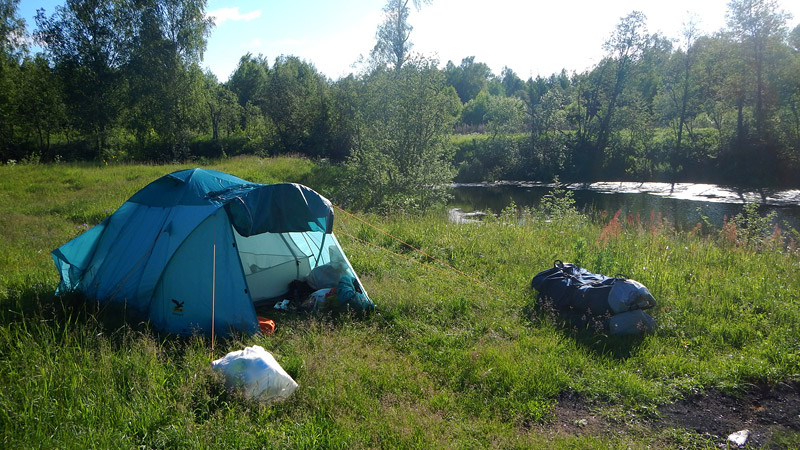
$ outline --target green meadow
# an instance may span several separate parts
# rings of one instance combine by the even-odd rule
[[[58,276],[48,253],[104,219],[139,189],[160,176],[191,165],[133,165],[55,164],[0,166],[0,445],[4,448],[580,448],[714,448],[726,438],[659,423],[659,406],[712,390],[737,396],[753,385],[766,387],[800,381],[800,262],[795,233],[774,229],[755,216],[717,229],[701,224],[693,232],[679,233],[655,214],[651,217],[584,217],[557,196],[537,210],[508,209],[482,223],[452,224],[444,211],[393,216],[359,215],[365,222],[338,211],[334,231],[378,309],[365,317],[270,313],[278,325],[273,336],[240,336],[214,343],[199,337],[179,338],[160,335],[143,324],[127,323],[74,297],[54,297]],[[646,284],[660,304],[651,312],[659,326],[653,335],[619,338],[572,328],[537,306],[530,279],[557,259],[580,264],[593,272],[625,275]],[[254,403],[226,390],[209,361],[254,343],[268,349],[300,386],[290,399],[279,403]],[[257,182],[291,181],[306,184],[336,202],[338,188],[334,168],[295,158],[258,159],[253,157],[206,161],[202,165]],[[566,399],[576,400],[605,426],[585,430],[578,426],[562,427],[557,408]],[[767,447],[800,446],[800,432],[790,430],[765,438]],[[390,235],[426,252],[420,255]]]

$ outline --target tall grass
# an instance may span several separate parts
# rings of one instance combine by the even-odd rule
[[[430,255],[420,255],[382,232],[344,214],[337,214],[336,233],[379,309],[367,317],[313,317],[274,312],[277,328],[274,336],[241,336],[218,344],[213,356],[208,341],[198,338],[178,339],[161,336],[138,324],[118,324],[73,299],[52,297],[58,278],[47,253],[104,218],[132,194],[156,177],[187,166],[139,166],[39,165],[0,168],[0,288],[0,444],[5,448],[257,448],[274,446],[304,448],[508,447],[537,448],[671,448],[700,438],[682,430],[641,430],[636,423],[653,416],[653,406],[713,387],[734,390],[750,384],[800,378],[800,255],[779,245],[764,246],[733,240],[720,230],[707,234],[678,233],[660,220],[590,219],[566,213],[548,219],[512,209],[482,224],[449,224],[441,213],[388,217],[364,216],[368,222]],[[556,259],[577,262],[596,272],[627,275],[647,285],[660,303],[654,314],[659,326],[654,334],[641,337],[611,337],[565,327],[536,306],[529,279]],[[253,343],[266,347],[301,385],[293,396],[281,404],[255,404],[225,390],[208,365],[212,358]],[[335,192],[324,169],[304,160],[247,158],[210,162],[207,166],[259,182],[300,181],[324,192]],[[551,428],[556,403],[567,394],[582,397],[590,408],[620,425],[620,433],[565,434]],[[471,275],[471,280],[437,263],[437,259]]]

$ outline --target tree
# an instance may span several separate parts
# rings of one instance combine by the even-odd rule
[[[501,74],[501,83],[504,89],[505,95],[510,96],[516,95],[518,92],[524,88],[524,83],[517,75],[514,71],[506,66],[502,69]]]
[[[331,87],[331,102],[329,122],[330,144],[327,154],[331,159],[341,162],[348,157],[358,137],[359,129],[359,123],[362,117],[359,102],[359,98],[361,81],[352,74],[336,81]]]
[[[39,151],[44,155],[50,148],[50,138],[53,133],[60,129],[66,118],[63,102],[61,98],[61,89],[57,78],[52,71],[46,59],[42,55],[38,55],[32,59],[26,58],[21,67],[21,74],[19,82],[19,91],[20,97],[17,103],[16,113],[21,126],[33,132],[37,136]]]
[[[790,183],[794,180],[800,179],[800,24],[792,32],[789,39],[789,45],[783,48],[779,58],[778,77],[777,83],[780,110],[777,115],[777,130],[780,136],[780,143],[782,150],[781,158],[783,163],[779,172],[783,172],[784,182]]]
[[[38,28],[36,35],[45,45],[45,49],[63,84],[68,112],[77,127],[89,136],[94,143],[95,158],[101,158],[106,145],[107,132],[117,123],[125,103],[127,86],[122,70],[130,58],[135,31],[134,9],[130,0],[67,0],[63,6],[57,6],[54,14],[48,18],[43,9],[37,10],[36,21]]]
[[[25,21],[17,15],[19,0],[0,0],[0,52],[4,55],[15,55],[19,50],[24,49]]]
[[[466,103],[473,99],[482,91],[487,89],[489,79],[494,77],[487,63],[476,63],[473,56],[462,59],[461,64],[457,67],[450,61],[448,61],[445,71],[448,84],[454,87],[460,98],[462,103]]]
[[[231,131],[237,127],[242,113],[242,107],[238,104],[236,94],[223,85],[219,83],[215,75],[209,71],[204,74],[204,86],[205,102],[207,107],[212,130],[212,141],[218,142],[220,130],[225,130],[228,137]]]
[[[537,108],[542,98],[550,88],[548,85],[547,80],[539,76],[534,79],[530,77],[523,85],[522,89],[518,90],[516,95],[523,101],[525,108],[527,126],[530,131],[530,144],[532,152],[537,145],[538,139],[545,131],[540,125],[538,119]]]
[[[12,158],[11,149],[14,145],[14,129],[15,105],[19,96],[17,85],[20,74],[19,59],[24,50],[23,39],[25,32],[25,22],[17,16],[17,9],[19,0],[0,0],[0,158],[5,159]]]
[[[640,12],[634,11],[621,19],[611,36],[603,46],[607,53],[606,57],[588,74],[580,74],[572,81],[575,87],[572,105],[569,114],[577,129],[574,137],[575,176],[581,180],[598,179],[603,166],[605,153],[608,151],[610,139],[617,123],[614,119],[623,94],[629,83],[636,67],[646,50],[650,40],[645,25],[646,17]],[[633,96],[628,96],[638,108],[641,102]]]
[[[509,134],[517,132],[521,129],[524,121],[524,104],[520,99],[513,97],[509,97],[490,95],[486,113],[487,130],[492,136],[493,140],[500,134]]]
[[[486,115],[488,108],[491,95],[485,90],[481,90],[476,97],[468,101],[463,107],[461,111],[460,122],[465,125],[473,127],[486,124]]]
[[[728,5],[727,19],[729,28],[742,45],[743,51],[743,58],[747,60],[752,69],[754,77],[754,119],[757,134],[759,138],[765,138],[765,126],[767,109],[773,105],[765,105],[766,75],[767,66],[772,62],[769,58],[772,45],[778,42],[782,42],[786,32],[785,25],[790,16],[778,8],[777,0],[731,0]]]
[[[351,173],[352,182],[347,191],[356,207],[377,208],[387,211],[424,208],[443,203],[446,199],[446,189],[453,176],[448,135],[459,113],[460,102],[454,89],[446,85],[443,73],[437,69],[435,61],[422,59],[408,62],[398,70],[377,69],[362,79],[359,109],[361,115],[352,152],[347,163]]]
[[[228,81],[228,88],[236,94],[240,105],[243,107],[250,103],[260,107],[264,104],[266,92],[266,88],[269,70],[269,64],[267,58],[261,55],[254,57],[251,53],[247,53],[240,58],[236,69],[230,77]]]
[[[203,75],[198,65],[206,46],[206,38],[212,25],[211,20],[205,17],[205,0],[138,0],[136,14],[137,35],[134,39],[132,56],[125,70],[131,85],[131,102],[137,109],[138,119],[134,125],[138,130],[139,141],[143,144],[143,136],[149,135],[149,130],[155,130],[161,142],[168,147],[170,153],[157,157],[161,159],[179,159],[187,157],[191,130],[196,128],[205,106],[202,93]]]
[[[727,87],[731,85],[729,81],[732,72],[728,68],[732,62],[731,50],[732,42],[723,34],[718,34],[714,36],[704,36],[699,38],[694,45],[694,52],[696,56],[696,64],[698,87],[698,113],[702,118],[710,123],[717,132],[717,152],[721,152],[723,144],[726,140],[727,124],[727,113],[733,109],[732,99],[727,93]]]
[[[792,51],[796,53],[796,52],[800,52],[800,23],[790,32],[789,37],[789,45]]]
[[[395,70],[399,70],[408,58],[413,44],[409,39],[413,28],[408,22],[410,11],[409,4],[411,0],[388,0],[383,10],[385,20],[378,28],[376,35],[377,42],[370,54],[375,65],[391,65]],[[428,4],[433,0],[413,0],[414,5],[418,11],[423,3]]]
[[[567,100],[563,89],[559,83],[546,92],[534,109],[535,122],[538,126],[539,134],[536,141],[538,148],[534,149],[539,159],[537,168],[540,175],[539,179],[549,179],[561,172],[570,156],[566,148],[567,134],[563,132],[567,127],[566,116],[567,112],[566,107]]]
[[[524,112],[525,124],[530,134],[525,156],[526,176],[536,175],[541,179],[550,179],[562,169],[567,157],[565,150],[565,144],[566,136],[563,131],[567,127],[566,123],[567,113],[567,98],[564,90],[571,85],[563,70],[558,76],[554,75],[546,79],[539,76],[535,78],[530,78],[523,84],[523,88],[517,91],[516,96],[521,99],[524,106]],[[576,135],[581,135],[585,125],[584,121],[577,120],[578,129]],[[578,107],[583,107],[580,99],[576,99]]]
[[[241,119],[241,128],[249,133],[254,133],[254,128],[258,128],[265,123],[266,109],[267,82],[269,71],[269,63],[266,57],[259,55],[255,57],[248,53],[241,57],[238,66],[229,79],[227,85],[230,90],[236,94],[240,106],[252,112],[248,114],[242,114]]]
[[[602,67],[608,69],[611,75],[610,80],[610,85],[606,87],[606,100],[600,122],[595,146],[595,157],[591,158],[593,168],[598,166],[599,160],[596,155],[604,151],[608,143],[609,136],[611,132],[610,126],[619,97],[625,87],[632,67],[640,58],[647,44],[648,36],[645,25],[646,19],[645,15],[638,11],[634,11],[622,18],[609,40],[604,44],[604,48],[608,53],[608,64]]]
[[[294,56],[284,56],[276,59],[267,81],[264,108],[276,129],[278,151],[282,153],[291,152],[299,152],[309,156],[323,156],[326,147],[329,105],[327,80],[310,64]]]
[[[667,73],[664,84],[672,106],[677,114],[676,140],[675,155],[681,158],[684,128],[691,133],[691,128],[687,127],[687,119],[689,115],[695,116],[693,105],[697,98],[696,84],[694,81],[695,45],[699,32],[695,18],[691,18],[684,24],[683,33],[683,51],[674,52],[672,59],[672,71]]]
[[[571,86],[570,95],[570,99],[567,105],[567,119],[571,126],[575,129],[573,146],[577,148],[584,148],[589,141],[589,132],[597,115],[599,109],[598,90],[593,88],[590,78],[590,73],[585,72],[583,73],[573,73],[570,82]]]

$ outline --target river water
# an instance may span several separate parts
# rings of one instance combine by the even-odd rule
[[[761,203],[760,212],[765,215],[771,211],[777,211],[777,222],[783,229],[792,228],[800,230],[800,190],[746,190],[708,184],[675,183],[598,182],[590,184],[573,184],[564,186],[573,190],[578,209],[588,213],[604,211],[611,216],[619,210],[625,216],[638,213],[643,219],[649,218],[651,213],[660,214],[679,229],[692,229],[701,219],[701,214],[717,227],[721,226],[725,217],[729,218],[740,213],[746,201]],[[519,207],[536,207],[543,196],[549,192],[553,185],[544,183],[522,182],[455,184],[452,188],[453,198],[449,206],[465,212],[490,210],[497,213],[513,202]]]

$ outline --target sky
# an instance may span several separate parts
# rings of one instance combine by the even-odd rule
[[[475,56],[475,62],[485,62],[497,76],[506,65],[523,78],[549,75],[565,69],[569,72],[586,70],[599,62],[603,55],[602,46],[622,17],[637,9],[646,15],[648,32],[661,32],[666,37],[677,39],[685,22],[693,15],[701,30],[709,34],[724,28],[728,0],[547,0],[435,0],[410,14],[412,51],[437,59],[443,67],[449,60],[458,65],[464,57]],[[360,70],[359,60],[367,57],[375,42],[375,32],[382,19],[382,10],[387,0],[208,0],[207,13],[215,18],[216,25],[211,32],[202,64],[226,82],[243,54],[263,55],[271,61],[282,55],[295,55],[311,63],[322,73],[334,80]],[[26,20],[29,31],[35,28],[34,16],[37,8],[44,8],[49,16],[63,0],[20,0],[19,15]],[[793,16],[788,23],[790,30],[800,22],[800,1],[778,0],[782,8]]]

